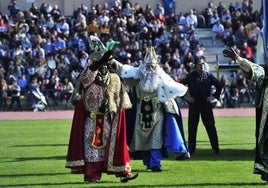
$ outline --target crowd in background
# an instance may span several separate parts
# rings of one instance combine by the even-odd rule
[[[194,61],[196,57],[204,56],[206,48],[200,41],[196,28],[202,27],[211,29],[214,39],[219,38],[228,46],[235,48],[240,55],[254,61],[254,55],[256,51],[257,37],[262,26],[261,11],[253,11],[253,0],[242,0],[227,5],[222,2],[217,5],[210,2],[204,10],[191,9],[187,12],[182,12],[177,15],[173,12],[167,14],[160,2],[153,9],[149,3],[143,8],[138,3],[134,4],[127,0],[120,1],[116,0],[111,4],[105,3],[89,7],[85,4],[75,8],[72,15],[63,15],[57,4],[42,3],[40,6],[33,2],[29,10],[21,10],[15,0],[11,0],[10,5],[6,8],[10,11],[8,15],[0,14],[0,37],[1,95],[0,106],[1,110],[13,110],[13,103],[27,96],[28,91],[32,88],[37,87],[53,105],[57,104],[65,100],[68,103],[78,75],[88,62],[91,50],[88,44],[89,35],[97,35],[105,45],[110,40],[121,41],[115,57],[120,62],[137,66],[142,62],[147,46],[153,45],[158,53],[160,62],[164,70],[168,73],[178,82],[193,69]],[[254,89],[254,84],[243,78],[241,73],[234,71],[231,83],[223,76],[222,81],[225,85],[224,96],[242,101],[245,99],[253,103]],[[17,97],[11,104],[7,107],[7,100]],[[23,109],[18,101],[19,110]],[[19,92],[14,90],[19,87]],[[244,97],[238,97],[239,93]]]

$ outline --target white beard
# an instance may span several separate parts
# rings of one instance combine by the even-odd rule
[[[142,91],[147,92],[155,92],[158,88],[160,85],[160,76],[159,78],[160,72],[159,68],[160,69],[159,65],[157,65],[155,70],[147,70],[145,66],[140,67],[141,72],[139,85],[142,90]]]

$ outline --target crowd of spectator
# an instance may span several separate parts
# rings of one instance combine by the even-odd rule
[[[138,2],[134,4],[127,0],[114,0],[112,4],[104,3],[89,7],[84,4],[74,9],[73,15],[63,15],[57,4],[43,3],[39,5],[33,2],[29,10],[21,10],[15,0],[11,0],[10,4],[7,8],[10,13],[6,15],[0,14],[0,35],[1,97],[0,104],[1,110],[12,110],[12,106],[6,107],[6,100],[12,97],[12,86],[16,81],[20,89],[20,98],[26,97],[31,85],[34,81],[48,100],[53,101],[53,105],[66,100],[67,105],[78,75],[88,62],[91,50],[88,44],[89,35],[96,35],[105,43],[111,40],[120,41],[120,46],[115,58],[122,62],[137,66],[142,62],[146,46],[154,45],[158,54],[164,70],[179,82],[184,76],[192,70],[195,57],[205,56],[205,46],[199,40],[196,28],[201,27],[211,28],[216,38],[220,37],[226,46],[234,47],[240,55],[252,60],[256,51],[257,37],[262,26],[260,11],[253,11],[253,0],[243,0],[227,6],[222,2],[217,5],[210,2],[205,10],[192,9],[187,12],[182,12],[177,15],[173,12],[167,14],[160,2],[153,9],[149,3],[143,8]]]

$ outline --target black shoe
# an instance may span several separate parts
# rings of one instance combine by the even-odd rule
[[[162,168],[160,167],[154,167],[150,170],[152,170],[152,172],[161,172],[162,170]]]
[[[215,150],[214,153],[216,155],[220,155],[220,151],[219,150]]]
[[[190,153],[186,153],[184,154],[178,155],[176,158],[176,160],[185,160],[190,159]]]
[[[133,180],[137,178],[138,177],[138,173],[136,172],[132,173],[128,173],[126,176],[122,177],[121,177],[120,181],[123,183],[125,183],[129,181],[129,180]]]
[[[263,181],[267,181],[268,183],[268,173],[262,173],[261,178]]]

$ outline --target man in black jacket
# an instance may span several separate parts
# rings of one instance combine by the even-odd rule
[[[189,150],[192,155],[195,151],[196,147],[196,142],[197,130],[200,114],[203,123],[205,127],[213,150],[216,155],[220,153],[217,134],[212,106],[211,101],[217,98],[218,100],[222,89],[222,87],[220,83],[215,76],[209,73],[204,70],[204,57],[195,59],[195,70],[187,74],[185,78],[181,80],[181,83],[188,86],[188,93],[184,96],[189,104],[188,127],[188,138]],[[215,86],[216,90],[213,94],[211,91],[211,86]]]

